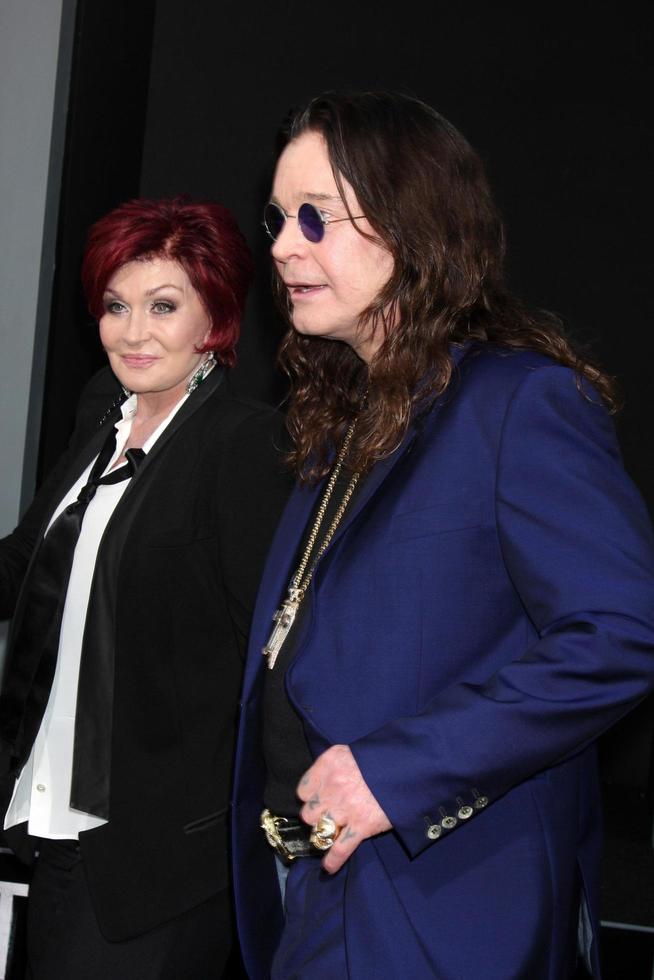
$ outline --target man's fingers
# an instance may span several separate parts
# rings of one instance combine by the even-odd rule
[[[312,826],[316,824],[325,810],[326,809],[322,803],[317,799],[309,799],[301,809],[299,815],[302,820],[309,825]]]
[[[310,798],[315,789],[312,780],[312,773],[313,767],[312,767],[304,773],[296,788],[296,794],[303,802]]]
[[[322,860],[322,866],[328,873],[332,874],[338,871],[352,855],[361,841],[361,836],[357,833],[348,825],[343,827],[335,842]]]
[[[297,787],[297,795],[303,804],[299,814],[302,821],[311,827],[318,825],[322,816],[326,815],[333,819],[341,829],[334,843],[324,857],[322,863],[325,870],[332,874],[338,871],[364,839],[389,829],[391,825],[364,780],[349,747],[337,744],[326,750],[303,775]]]

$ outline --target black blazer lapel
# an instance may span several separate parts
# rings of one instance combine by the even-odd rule
[[[130,495],[134,493],[134,488],[147,479],[148,472],[154,461],[159,457],[171,440],[188,419],[200,409],[223,383],[225,376],[224,370],[217,366],[190,396],[177,412],[140,464],[123,495],[109,524],[113,523],[114,516],[118,516],[126,507]]]
[[[113,718],[115,651],[113,639],[118,569],[125,540],[138,516],[141,502],[148,487],[152,465],[186,421],[214,395],[224,379],[223,369],[215,368],[178,411],[142,461],[111,516],[100,543],[87,614],[78,687],[71,794],[71,806],[104,818],[109,819],[112,724]]]

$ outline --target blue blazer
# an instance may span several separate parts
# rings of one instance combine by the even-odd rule
[[[334,743],[349,743],[367,783],[392,823],[394,830],[362,843],[344,869],[311,895],[313,915],[339,891],[349,976],[356,979],[410,977],[558,980],[564,977],[581,894],[582,926],[597,977],[599,798],[593,741],[646,694],[654,682],[654,550],[650,523],[641,499],[623,469],[611,421],[593,389],[581,390],[573,372],[533,352],[508,352],[486,345],[457,352],[458,368],[447,392],[390,457],[374,467],[316,570],[294,661],[285,682],[315,756]],[[260,750],[261,649],[291,573],[298,543],[321,489],[296,489],[287,506],[268,557],[253,621],[236,764],[233,837],[237,913],[246,968],[254,979],[267,977],[283,923],[271,852],[258,829],[264,775]]]

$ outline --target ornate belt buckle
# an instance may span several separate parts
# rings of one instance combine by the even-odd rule
[[[294,855],[289,852],[285,845],[279,832],[279,826],[288,822],[287,818],[273,815],[268,809],[264,809],[261,814],[260,819],[260,826],[264,831],[268,844],[283,858],[288,861],[293,860]]]

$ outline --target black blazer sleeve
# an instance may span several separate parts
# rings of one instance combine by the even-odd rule
[[[77,414],[75,427],[68,447],[39,489],[33,501],[12,533],[0,540],[0,619],[7,619],[12,616],[27,567],[44,522],[65,491],[64,481],[73,461],[94,430],[98,428],[101,418],[118,398],[121,389],[113,375],[107,369],[103,369],[90,380],[83,392]]]

